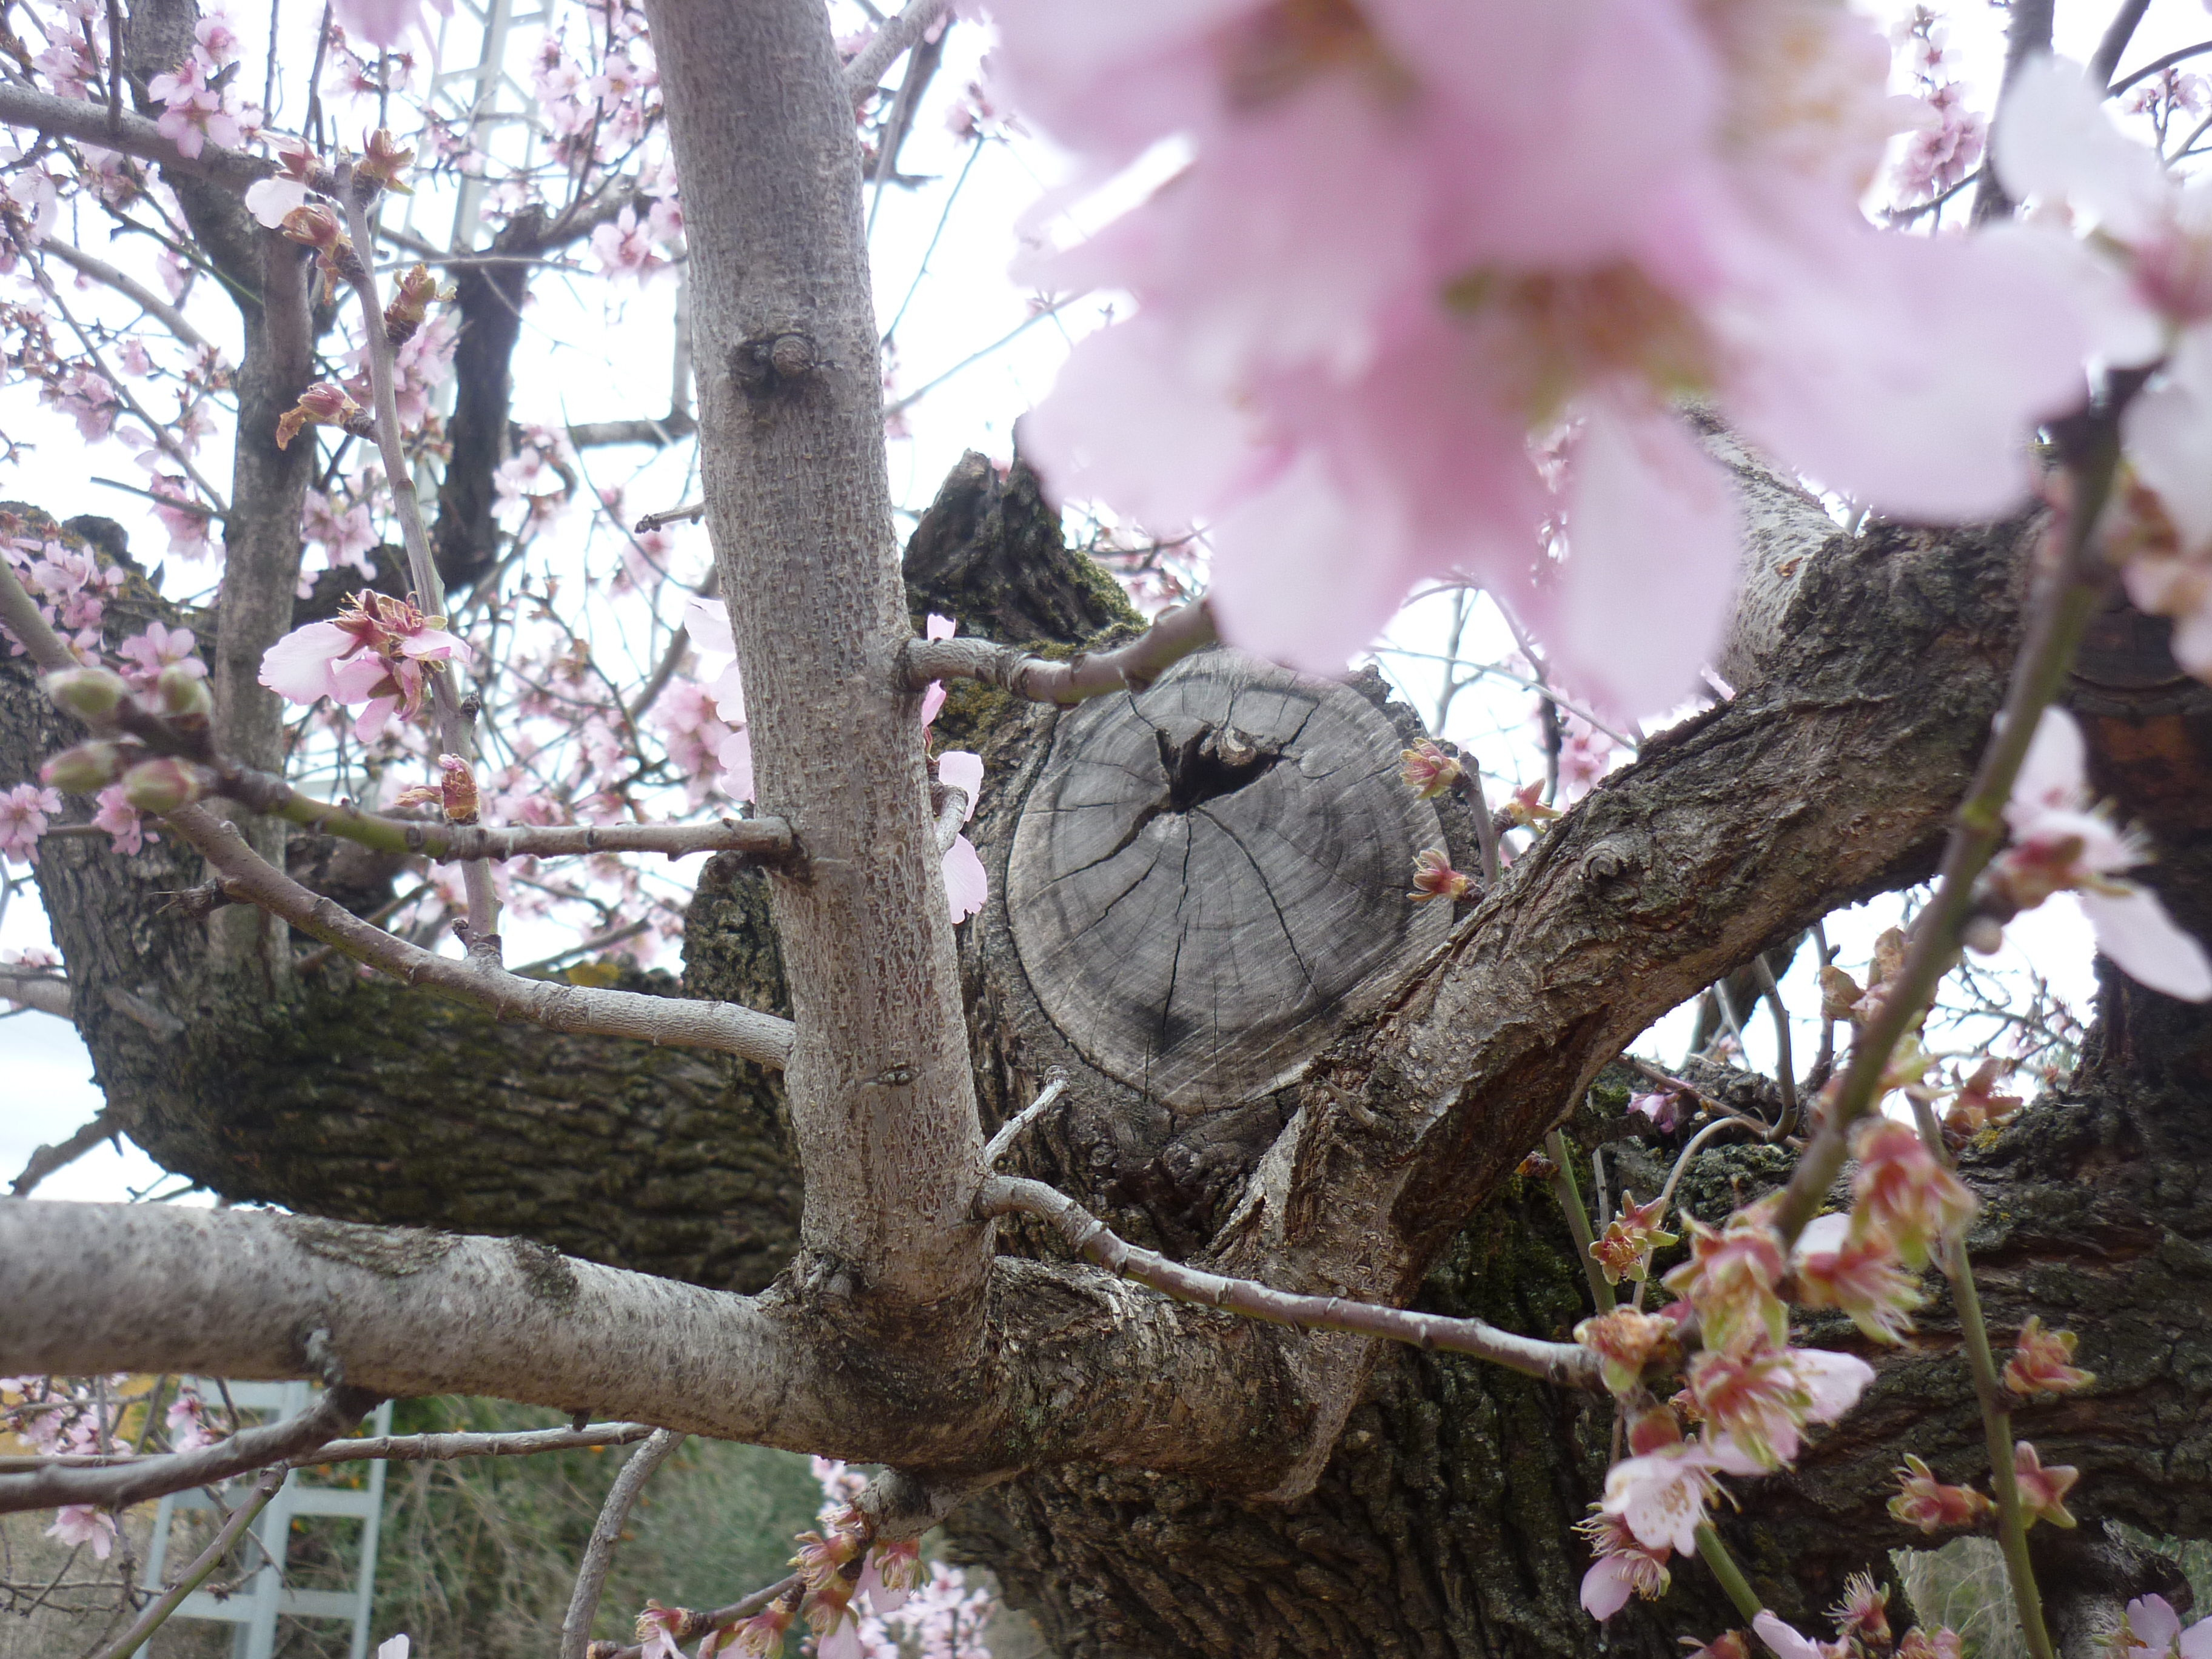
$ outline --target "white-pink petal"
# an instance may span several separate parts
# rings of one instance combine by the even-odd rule
[[[2127,1602],[2124,1613],[2130,1628],[2138,1641],[2148,1650],[2161,1656],[2169,1653],[2181,1634],[2181,1626],[2178,1614],[2165,1597],[2154,1594]]]
[[[279,175],[260,179],[247,187],[244,197],[245,204],[252,217],[266,228],[277,228],[289,213],[305,204],[309,192],[306,183]]]
[[[261,684],[292,702],[309,704],[331,693],[331,663],[357,644],[355,635],[334,622],[308,623],[287,634],[265,651],[258,678]]]
[[[1544,636],[1561,677],[1611,712],[1632,717],[1662,713],[1693,691],[1697,671],[1717,650],[1738,580],[1740,536],[1736,503],[1717,468],[1673,418],[1655,412],[1633,414],[1601,404],[1592,406],[1573,450],[1565,560],[1547,602],[1552,616]]]
[[[691,641],[702,653],[715,655],[735,655],[736,649],[726,605],[720,599],[693,598],[686,602],[683,623]]]
[[[964,835],[958,835],[943,857],[942,866],[951,919],[957,925],[981,909],[988,896],[988,874],[974,846]]]
[[[732,799],[743,801],[755,798],[753,763],[749,731],[742,726],[730,732],[719,744],[716,757],[724,774],[719,782],[724,793]]]
[[[2133,241],[2154,228],[2171,190],[2154,154],[2117,131],[2106,113],[2103,97],[2075,63],[2043,55],[2024,63],[2009,85],[1991,139],[1990,157],[2001,182],[2014,198],[2069,204],[2122,241]]]
[[[2086,793],[2086,742],[2076,722],[2068,711],[2052,705],[2043,711],[2015,781],[2005,811],[2006,821],[2015,834],[2027,833],[2046,813],[2075,808]]]
[[[1822,1659],[1818,1645],[1790,1626],[1770,1610],[1762,1609],[1753,1620],[1753,1630],[1761,1640],[1780,1659]]]
[[[984,775],[983,762],[979,755],[964,750],[948,750],[938,757],[937,776],[941,784],[964,792],[967,805],[963,822],[971,820],[979,799]]]
[[[1792,1349],[1791,1358],[1793,1372],[1811,1399],[1807,1419],[1814,1423],[1832,1423],[1851,1409],[1875,1376],[1874,1369],[1865,1361],[1850,1354],[1818,1349]]]
[[[1634,1593],[1632,1565],[1620,1556],[1605,1556],[1594,1562],[1581,1583],[1580,1600],[1585,1612],[1599,1622],[1606,1621],[1625,1607]]]
[[[2129,459],[2141,480],[2156,492],[2179,532],[2185,551],[2212,546],[2212,326],[2200,325],[2184,335],[2159,383],[2137,398],[2123,416],[2123,434]]]
[[[2202,945],[2173,921],[2153,891],[2129,882],[2123,884],[2128,890],[2118,896],[2086,889],[2075,895],[2096,935],[2099,950],[2139,983],[2172,997],[2190,1001],[2212,1000],[2212,963]]]

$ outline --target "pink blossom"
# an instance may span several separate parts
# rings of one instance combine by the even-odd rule
[[[265,652],[258,681],[290,701],[309,704],[325,696],[342,705],[367,704],[356,722],[356,734],[364,741],[374,741],[395,712],[410,720],[419,710],[428,674],[445,660],[468,661],[471,648],[441,626],[443,619],[426,617],[410,604],[366,590],[350,600],[335,621],[307,624],[283,637]]]
[[[599,226],[589,239],[592,250],[604,274],[641,280],[664,263],[653,251],[649,228],[640,225],[634,210],[624,206],[612,222]]]
[[[1612,0],[1535,9],[1490,0],[1449,9],[1393,0],[1317,14],[1247,0],[1103,9],[1075,0],[1005,0],[994,9],[1006,89],[1085,161],[1076,195],[1170,137],[1188,146],[1189,166],[1137,209],[1036,272],[1053,286],[1128,289],[1138,315],[1082,341],[1029,428],[1031,445],[1063,493],[1101,498],[1159,532],[1203,522],[1213,547],[1214,606],[1230,638],[1322,672],[1367,642],[1415,580],[1455,572],[1479,581],[1543,639],[1568,683],[1638,713],[1678,702],[1715,638],[1735,574],[1735,507],[1716,471],[1667,412],[1686,389],[1711,399],[1741,431],[1832,487],[1905,516],[1981,516],[2022,498],[2035,422],[2080,400],[2083,337],[2063,284],[2035,260],[1995,242],[1889,236],[1866,225],[1856,204],[1899,118],[1884,92],[1887,52],[1844,9]],[[1565,422],[1574,434],[1556,481],[1529,452]]]
[[[205,1422],[203,1403],[195,1394],[183,1393],[166,1408],[165,1419],[171,1449],[179,1453],[195,1449],[211,1443],[219,1437],[210,1431]]]
[[[1671,1549],[1686,1555],[1695,1552],[1695,1528],[1705,1520],[1706,1505],[1719,1489],[1714,1477],[1718,1473],[1741,1474],[1762,1472],[1762,1466],[1740,1451],[1723,1435],[1705,1440],[1680,1441],[1614,1464],[1608,1473],[1601,1510],[1619,1519],[1638,1543],[1649,1550]]]
[[[149,687],[167,667],[177,664],[195,678],[205,678],[207,667],[196,655],[197,639],[188,628],[169,629],[157,621],[149,623],[144,631],[119,643],[117,653],[135,665],[128,672],[135,684]]]
[[[0,858],[35,865],[38,861],[37,842],[48,830],[49,817],[63,811],[63,801],[58,791],[27,782],[0,793]]]
[[[2016,907],[2030,908],[2054,891],[2073,891],[2106,956],[2137,981],[2168,995],[2197,1002],[2212,999],[2212,963],[2199,943],[2173,923],[2154,891],[2117,874],[2146,860],[2142,842],[2087,805],[2086,746],[2078,725],[2064,709],[2045,709],[2004,811],[2013,842],[1998,861],[1993,873]]]
[[[1926,1300],[1913,1276],[1903,1271],[1895,1246],[1885,1234],[1854,1229],[1850,1215],[1831,1214],[1814,1218],[1799,1234],[1791,1262],[1796,1300],[1807,1307],[1836,1307],[1847,1313],[1862,1333],[1876,1340],[1895,1343],[1913,1328],[1911,1314]]]
[[[1577,1526],[1590,1540],[1595,1559],[1583,1579],[1579,1595],[1584,1610],[1601,1623],[1612,1618],[1634,1596],[1655,1600],[1666,1593],[1670,1576],[1665,1565],[1669,1553],[1664,1547],[1653,1551],[1641,1547],[1620,1517],[1600,1511]]]
[[[210,88],[206,83],[204,65],[197,58],[185,61],[175,72],[155,76],[148,84],[149,96],[163,100],[165,107],[156,124],[161,134],[176,144],[180,154],[188,158],[198,158],[209,140],[225,146],[237,146],[241,137],[237,121],[226,107],[226,94]]]
[[[202,17],[195,25],[196,56],[210,69],[219,68],[240,57],[240,45],[238,36],[227,18],[218,9]]]
[[[336,21],[353,38],[376,47],[388,49],[396,46],[410,29],[419,26],[423,0],[334,0],[333,10]],[[431,0],[440,15],[451,15],[451,0]]]
[[[2153,1595],[2128,1602],[2125,1610],[2126,1659],[2212,1659],[2212,1617],[2199,1620],[2185,1630],[2170,1603],[2162,1596]]]
[[[105,1561],[111,1553],[118,1531],[111,1516],[87,1505],[67,1505],[58,1510],[54,1523],[46,1529],[46,1535],[57,1537],[64,1544],[75,1548],[89,1544],[96,1559]]]

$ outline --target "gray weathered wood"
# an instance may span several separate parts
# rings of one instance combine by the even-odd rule
[[[1414,854],[1443,841],[1435,811],[1398,778],[1399,738],[1383,715],[1357,692],[1222,650],[1186,659],[1142,695],[1105,697],[1061,720],[1015,834],[1008,865],[1007,908],[1020,961],[1045,1014],[1097,1069],[1180,1111],[1218,1109],[1282,1086],[1348,1021],[1367,1008],[1449,928],[1449,905],[1408,899]]]

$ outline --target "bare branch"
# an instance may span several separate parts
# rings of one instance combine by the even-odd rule
[[[1144,690],[1177,659],[1218,641],[1218,635],[1207,601],[1202,599],[1162,616],[1138,639],[1108,651],[1079,655],[1064,663],[1035,656],[1018,647],[973,638],[939,640],[910,639],[903,647],[902,660],[907,688],[918,690],[935,680],[964,678],[980,681],[1030,701],[1066,706],[1110,692]]]
[[[847,86],[856,106],[877,89],[884,71],[902,53],[908,50],[947,8],[950,0],[911,0],[908,5],[881,25],[845,67]]]
[[[125,112],[112,116],[100,106],[88,101],[64,99],[14,83],[0,83],[0,125],[31,128],[55,137],[71,138],[160,163],[163,168],[240,191],[278,170],[273,162],[212,143],[204,143],[197,156],[187,156],[147,118]]]
[[[252,1495],[231,1511],[206,1549],[189,1565],[177,1582],[144,1611],[123,1636],[97,1653],[94,1659],[128,1659],[161,1626],[184,1601],[210,1575],[281,1488],[289,1472],[280,1468],[264,1469],[257,1480]]]
[[[938,850],[941,854],[949,851],[966,823],[970,806],[966,792],[956,787],[939,786],[942,796],[935,823],[935,830]]]
[[[559,1031],[594,1033],[714,1049],[780,1069],[792,1049],[791,1022],[733,1004],[660,997],[520,978],[475,952],[465,962],[441,957],[388,934],[298,883],[258,856],[238,830],[198,806],[189,806],[165,819],[215,865],[226,896],[258,905],[328,945],[407,982],[506,1019],[522,1019]]]
[[[73,268],[120,293],[164,325],[181,343],[196,350],[210,350],[209,343],[176,307],[118,269],[72,245],[57,239],[40,243],[40,252],[56,257]]]
[[[1112,1273],[1135,1279],[1175,1298],[1231,1311],[1249,1318],[1300,1328],[1338,1330],[1386,1339],[1423,1348],[1465,1353],[1559,1386],[1593,1390],[1602,1387],[1597,1356],[1577,1344],[1540,1340],[1500,1330],[1481,1320],[1449,1318],[1330,1297],[1304,1296],[1280,1291],[1250,1280],[1227,1278],[1187,1267],[1127,1243],[1079,1205],[1041,1182],[993,1176],[978,1189],[977,1214],[990,1217],[1018,1212],[1036,1215],[1052,1223],[1072,1249]]]
[[[307,1412],[276,1425],[244,1431],[195,1451],[137,1461],[115,1468],[78,1468],[51,1463],[30,1473],[0,1474],[0,1513],[77,1504],[111,1507],[123,1506],[213,1483],[286,1459],[350,1428],[378,1404],[380,1396],[368,1389],[342,1384],[330,1389]],[[48,1206],[7,1206],[10,1212]]]
[[[0,1000],[10,1001],[66,1019],[72,1018],[70,990],[65,979],[55,975],[13,969],[0,970]]]
[[[437,1433],[340,1439],[287,1459],[289,1468],[319,1467],[343,1462],[374,1461],[404,1462],[449,1461],[465,1457],[532,1455],[544,1452],[629,1444],[653,1433],[651,1425],[615,1422],[591,1425],[582,1429],[559,1428],[497,1433]],[[0,1473],[50,1466],[106,1468],[147,1461],[142,1454],[65,1454],[51,1456],[0,1457]]]
[[[111,1103],[60,1144],[40,1146],[35,1150],[23,1170],[9,1185],[12,1196],[26,1198],[44,1178],[69,1164],[104,1141],[121,1133],[120,1115]]]
[[[1031,1103],[999,1129],[986,1146],[983,1162],[987,1170],[994,1167],[1022,1133],[1054,1105],[1068,1085],[1065,1074],[1056,1072],[1050,1075],[1048,1084]]]
[[[2093,84],[2101,86],[2110,82],[2120,60],[2148,7],[2149,0],[2121,0],[2087,64],[2087,75]]]
[[[2136,85],[2180,63],[2212,52],[2212,40],[2206,40],[2169,52],[2134,71],[2123,79],[2110,85],[2105,93],[2107,98],[2117,96]]]
[[[641,515],[634,527],[635,533],[647,534],[664,528],[670,524],[681,521],[696,521],[702,518],[706,511],[706,501],[701,501],[665,511]]]
[[[612,1485],[589,1539],[562,1630],[560,1659],[584,1659],[590,1631],[616,1548],[626,1526],[631,1509],[647,1481],[684,1442],[684,1433],[659,1428],[626,1461]]]
[[[570,444],[577,449],[630,444],[664,447],[692,436],[696,429],[696,419],[689,410],[675,410],[661,417],[639,417],[573,424],[565,428]]]

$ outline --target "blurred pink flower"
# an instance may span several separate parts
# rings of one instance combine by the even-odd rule
[[[1862,19],[1790,0],[1697,9],[1684,0],[1589,0],[1551,6],[1375,0],[1317,8],[1247,0],[1095,7],[1078,0],[1000,0],[1000,74],[1014,102],[1077,152],[1085,166],[1048,215],[1170,137],[1192,155],[1174,179],[1088,241],[1031,265],[1049,286],[1131,290],[1138,315],[1082,341],[1030,427],[1030,443],[1062,493],[1100,498],[1162,534],[1202,523],[1213,546],[1213,605],[1231,640],[1325,672],[1368,642],[1416,580],[1455,571],[1480,582],[1543,640],[1567,679],[1610,708],[1645,714],[1680,700],[1717,636],[1736,571],[1735,507],[1720,477],[1670,412],[1684,392],[1711,398],[1740,430],[1831,487],[1908,517],[1969,517],[2003,510],[2025,494],[2034,422],[2079,399],[2082,340],[2063,284],[2038,261],[1997,244],[1885,235],[1856,207],[1888,136],[1910,121],[1884,93],[1888,54]],[[1571,434],[1563,481],[1547,480],[1528,452],[1566,422]]]

